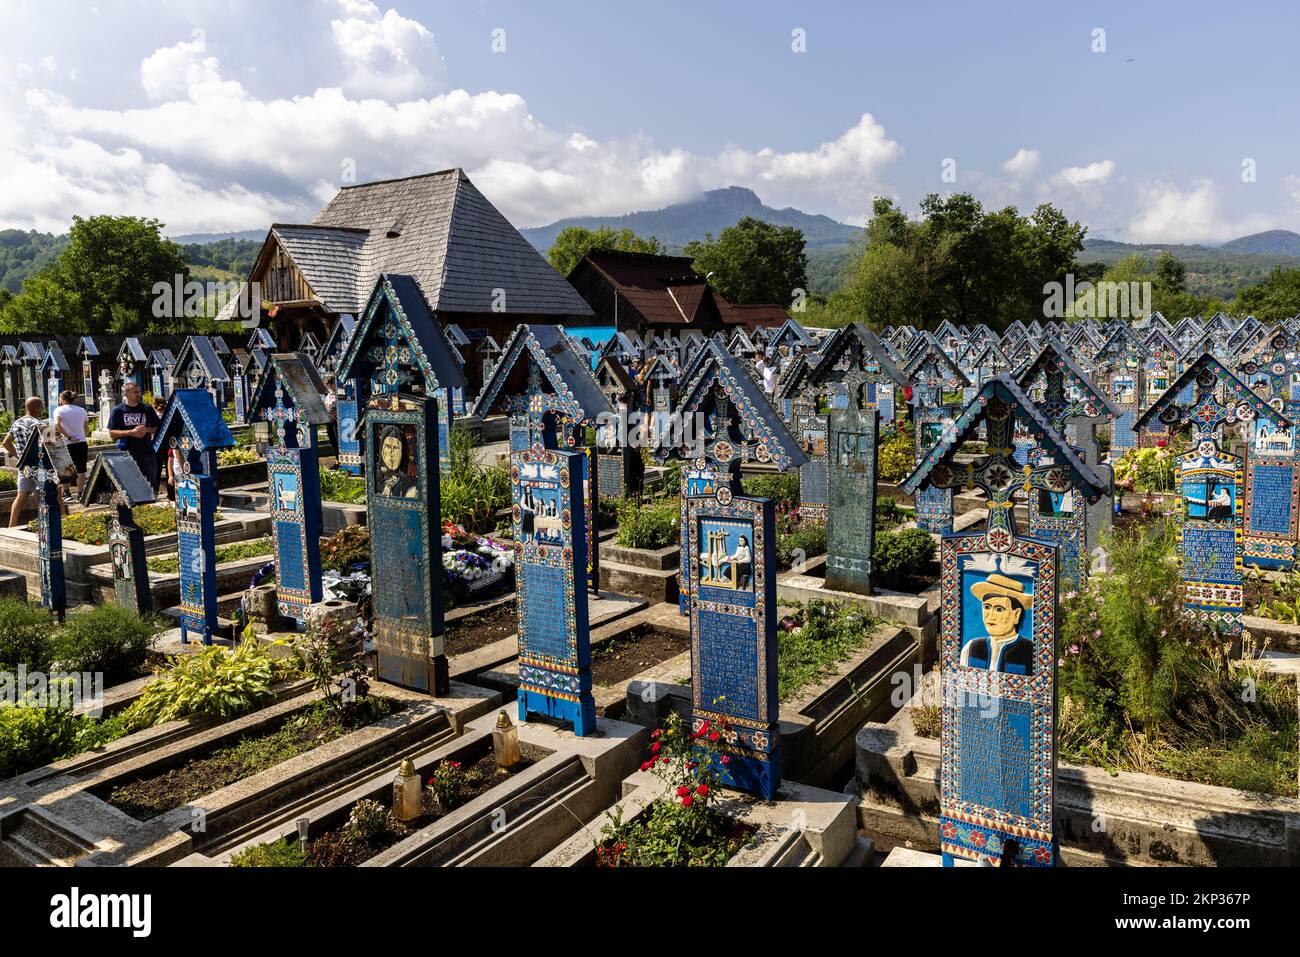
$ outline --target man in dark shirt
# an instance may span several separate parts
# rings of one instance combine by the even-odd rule
[[[158,416],[152,407],[142,403],[140,388],[134,381],[127,381],[123,390],[124,401],[112,409],[108,424],[109,435],[116,440],[118,448],[128,452],[152,488],[157,484],[157,462],[153,447],[153,438],[160,424]]]

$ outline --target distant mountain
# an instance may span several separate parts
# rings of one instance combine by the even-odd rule
[[[1218,248],[1230,252],[1292,256],[1300,256],[1300,234],[1289,230],[1275,229],[1245,236],[1223,244]]]
[[[793,208],[777,209],[764,205],[752,190],[735,186],[708,191],[696,199],[671,205],[659,210],[634,212],[618,216],[568,218],[545,226],[520,229],[521,234],[543,253],[549,249],[559,232],[570,225],[592,229],[607,226],[617,229],[628,228],[643,238],[653,236],[672,250],[678,250],[690,241],[703,239],[706,233],[717,234],[747,216],[780,226],[795,226],[803,231],[808,249],[843,247],[862,237],[862,228],[837,222],[828,216],[811,214]]]
[[[230,239],[254,241],[260,244],[266,237],[267,230],[246,230],[242,231],[205,233],[178,235],[166,237],[179,245],[204,245]]]

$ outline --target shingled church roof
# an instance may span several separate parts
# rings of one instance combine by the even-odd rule
[[[471,182],[463,170],[456,168],[428,174],[344,187],[309,224],[273,224],[258,262],[278,243],[287,252],[314,295],[332,312],[359,314],[381,272],[413,276],[430,308],[434,312],[489,313],[503,296],[506,314],[590,317],[593,310]]]

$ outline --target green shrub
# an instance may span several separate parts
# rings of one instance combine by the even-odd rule
[[[23,664],[31,671],[48,671],[54,655],[53,640],[56,625],[50,613],[45,609],[21,599],[3,596],[0,600],[0,670],[13,671],[19,664]]]
[[[77,736],[77,720],[69,710],[61,708],[33,707],[20,707],[0,702],[0,779],[8,778],[56,760],[73,749]]]
[[[68,615],[64,625],[55,633],[54,655],[63,671],[102,672],[106,684],[110,685],[133,677],[145,661],[157,628],[130,609],[114,604],[104,604],[92,608],[76,611]]]
[[[771,499],[778,506],[797,507],[800,501],[800,482],[798,470],[786,472],[751,476],[742,480],[742,492],[747,496]]]
[[[825,523],[811,520],[790,523],[788,532],[778,529],[777,542],[777,560],[780,568],[787,569],[800,559],[804,560],[825,553],[827,545],[827,527]]]
[[[631,500],[626,500],[619,504],[617,522],[617,545],[626,548],[653,549],[664,548],[679,541],[680,507],[679,500],[673,499],[661,504],[641,504]]]
[[[361,525],[350,525],[342,528],[323,542],[321,546],[322,569],[346,573],[351,565],[370,561],[370,541],[368,527]]]
[[[322,469],[319,474],[322,501],[352,504],[363,503],[366,498],[366,483],[364,479],[350,475],[340,470]]]
[[[497,511],[511,506],[510,472],[503,466],[480,467],[471,465],[463,469],[442,475],[440,483],[440,509],[442,522],[457,524],[470,531],[486,528],[491,524]]]
[[[1164,775],[1202,783],[1282,795],[1296,795],[1300,761],[1295,680],[1263,672],[1250,662],[1254,651],[1247,643],[1243,662],[1231,661],[1231,642],[1182,614],[1183,593],[1179,570],[1171,559],[1177,541],[1169,525],[1164,524],[1104,539],[1113,573],[1092,578],[1084,591],[1063,595],[1060,630],[1058,749],[1063,760]]]
[[[897,531],[881,530],[875,533],[873,559],[873,574],[877,582],[883,587],[903,586],[932,573],[935,560],[936,544],[930,534],[916,527]]]
[[[900,422],[894,435],[880,446],[878,456],[878,479],[885,482],[896,483],[906,478],[915,469],[915,435],[914,428],[910,423]]]
[[[296,839],[286,838],[280,840],[251,846],[230,857],[230,867],[307,867],[306,857]]]
[[[1175,463],[1173,449],[1167,447],[1155,448],[1129,449],[1117,460],[1114,467],[1114,475],[1117,488],[1124,490],[1142,492],[1170,492],[1174,490]]]
[[[881,529],[886,529],[900,525],[915,518],[915,508],[901,505],[895,499],[886,498],[877,501],[875,512],[876,528]]]
[[[217,453],[217,463],[219,468],[253,463],[262,460],[256,448],[252,446],[237,445],[227,449],[220,449]]]
[[[17,489],[17,480],[15,474],[8,471],[0,470],[0,491],[12,491]],[[7,433],[7,428],[0,430],[0,437]]]
[[[273,684],[283,672],[284,664],[272,658],[268,650],[255,639],[247,638],[233,651],[216,644],[194,654],[174,657],[155,681],[146,686],[142,694],[123,714],[124,720],[134,731],[190,715],[214,716],[226,719],[248,712],[273,698]]]

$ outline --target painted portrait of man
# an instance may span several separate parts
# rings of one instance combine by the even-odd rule
[[[1033,642],[1020,634],[1022,622],[1033,601],[1022,582],[1003,574],[995,573],[969,587],[971,594],[980,605],[984,633],[968,639],[961,649],[960,666],[1006,673],[1029,675],[1033,673]]]

